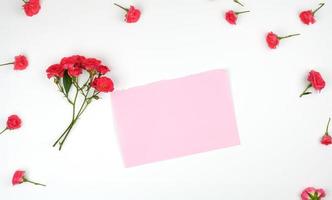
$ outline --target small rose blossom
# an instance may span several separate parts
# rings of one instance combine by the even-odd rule
[[[91,84],[91,87],[95,88],[97,91],[102,92],[112,92],[114,89],[113,81],[110,78],[106,77],[102,77],[98,78],[95,78]]]
[[[71,66],[73,67],[69,67],[68,70],[68,75],[72,77],[77,77],[82,74],[82,68],[78,67],[77,67]]]
[[[14,66],[14,70],[22,70],[26,69],[28,65],[28,61],[26,57],[23,55],[18,55],[20,56],[15,56]]]
[[[321,144],[328,145],[332,144],[332,138],[329,134],[328,131],[329,133],[329,127],[331,119],[332,118],[329,118],[326,128],[324,136],[321,138]]]
[[[238,15],[249,12],[251,11],[234,12],[236,11],[230,10],[225,13],[225,17],[226,21],[233,25],[235,25],[237,21],[238,17]]]
[[[309,187],[304,190],[303,191],[301,194],[301,200],[322,200],[322,198],[326,196],[325,191],[322,189],[317,189],[313,187]]]
[[[41,9],[40,2],[39,0],[27,0],[29,1],[22,0],[26,3],[23,6],[23,8],[27,16],[31,16],[29,17],[36,15],[40,10]]]
[[[317,90],[320,91],[325,87],[325,82],[320,73],[316,71],[312,70],[309,73],[307,80],[311,83],[312,87]]]
[[[65,69],[69,69],[69,68],[74,66],[76,67],[80,67],[82,63],[85,59],[85,57],[78,55],[72,55],[74,56],[65,57],[61,59],[60,63],[63,67]]]
[[[320,73],[314,70],[311,70],[308,75],[307,79],[309,82],[308,86],[305,89],[301,94],[300,97],[304,96],[305,95],[311,94],[313,92],[308,92],[308,88],[309,90],[312,86],[315,90],[321,91],[325,86],[325,82]]]
[[[130,6],[129,9],[124,7],[117,4],[113,4],[115,5],[126,11],[125,20],[128,23],[134,23],[138,21],[140,17],[141,13],[139,9],[135,8],[134,6]]]
[[[21,127],[22,122],[20,118],[16,115],[12,115],[8,117],[7,122],[7,128],[11,130],[17,129]]]
[[[110,70],[107,66],[103,65],[100,65],[96,67],[96,71],[103,75],[109,72]]]
[[[293,34],[285,36],[279,36],[272,32],[269,32],[266,37],[266,41],[268,45],[271,49],[275,49],[279,44],[280,40],[300,35],[301,34]]]
[[[15,172],[12,179],[12,185],[16,185],[20,184],[24,182],[25,171],[18,170],[16,171]]]
[[[14,65],[14,70],[23,70],[27,68],[29,63],[27,58],[25,58],[27,57],[23,55],[19,55],[14,57],[14,62],[11,62],[0,64],[0,66],[13,65]]]
[[[101,61],[97,59],[93,58],[89,58],[85,59],[82,63],[82,64],[84,68],[85,69],[89,71],[96,69],[101,63]]]
[[[316,12],[326,4],[324,3],[320,3],[318,8],[313,11],[311,10],[302,11],[299,15],[300,19],[303,23],[307,25],[314,24],[316,22],[315,17]]]
[[[332,144],[332,137],[329,135],[324,135],[321,140],[321,144],[328,145]]]
[[[20,128],[22,124],[22,120],[16,115],[12,115],[8,117],[6,124],[6,128],[1,131],[0,134],[4,133],[7,130],[14,130]]]
[[[279,39],[277,35],[272,32],[269,32],[266,38],[266,41],[269,47],[273,49],[275,49],[279,43]]]
[[[25,182],[31,183],[36,185],[45,186],[46,186],[46,185],[39,183],[31,181],[30,180],[26,178],[26,172],[22,170],[16,170],[12,178],[12,184],[13,186],[24,183]]]
[[[310,24],[314,24],[316,21],[314,17],[314,15],[312,11],[310,10],[305,11],[301,12],[299,16],[301,20],[303,23],[308,25]]]
[[[47,76],[48,78],[55,77],[63,77],[64,75],[64,71],[65,71],[63,67],[63,65],[58,64],[55,64],[51,65],[51,66],[47,68],[46,73],[47,71]]]

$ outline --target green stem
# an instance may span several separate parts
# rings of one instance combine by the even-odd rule
[[[5,129],[0,132],[0,135],[3,133],[7,130],[8,130],[7,126]]]
[[[310,83],[301,94],[300,97],[304,96],[309,88],[313,87],[312,86]]]
[[[119,7],[127,12],[128,12],[128,9],[116,3],[113,4]]]
[[[241,14],[250,12],[248,9],[247,11],[235,12],[236,15],[240,15]]]
[[[31,183],[35,185],[44,186],[45,188],[46,185],[32,181],[29,180],[25,178],[23,178],[24,182],[26,182]]]
[[[233,0],[233,1],[243,7],[245,6],[240,2],[237,0]]]
[[[326,129],[325,134],[325,135],[329,135],[328,132],[329,127],[331,119],[332,118],[329,118]]]
[[[315,13],[325,5],[325,3],[321,3],[319,4],[320,6],[318,8],[313,11],[313,15],[315,15]]]
[[[301,35],[298,33],[297,34],[293,34],[281,37],[278,37],[279,40],[292,37],[295,36]]]
[[[0,66],[2,66],[14,64],[14,62],[10,62],[6,63],[0,64]]]

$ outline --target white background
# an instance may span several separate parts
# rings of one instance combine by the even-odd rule
[[[331,64],[332,26],[332,5],[330,1],[317,14],[317,23],[311,26],[302,25],[297,16],[300,10],[318,7],[318,1],[260,0],[242,0],[247,8],[241,8],[230,0],[147,0],[118,2],[125,6],[133,4],[142,10],[142,17],[136,25],[123,23],[123,12],[113,5],[112,0],[43,0],[40,13],[31,18],[25,16],[19,0],[0,0],[0,62],[11,61],[15,55],[23,53],[29,57],[30,65],[26,71],[13,71],[11,67],[0,67],[0,121],[3,128],[8,115],[15,113],[21,116],[24,122],[23,128],[0,135],[0,199],[9,200],[27,199],[42,200],[74,199],[123,200],[213,200],[228,199],[235,200],[252,199],[259,200],[300,199],[301,190],[308,186],[321,187],[327,190],[328,199],[332,199],[332,146],[321,146],[319,141],[332,110]],[[240,146],[223,149],[132,168],[124,168],[114,127],[109,93],[102,95],[102,99],[91,105],[73,130],[61,153],[51,146],[70,120],[71,108],[50,80],[46,78],[45,70],[50,65],[71,54],[79,54],[99,58],[112,68],[111,76],[115,82],[117,90],[165,79],[180,77],[212,69],[221,68],[229,70],[241,142]],[[306,86],[306,76],[311,68],[321,72],[328,85],[323,91],[300,99],[298,95]],[[17,169],[26,169],[31,179],[47,184],[46,188],[25,184],[15,187],[11,186],[12,173]],[[265,43],[265,36],[270,30],[283,35],[301,32],[301,36],[282,41],[277,50],[270,50]],[[229,8],[238,11],[247,9],[252,12],[241,16],[236,26],[229,25],[222,17]]]

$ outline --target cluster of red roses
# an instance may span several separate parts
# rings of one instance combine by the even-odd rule
[[[33,16],[39,13],[40,9],[41,9],[40,0],[23,0],[24,3],[23,8],[27,16]],[[134,23],[138,21],[140,17],[141,13],[140,10],[136,9],[133,5],[128,8],[123,7],[117,4],[114,4],[124,10],[126,12],[125,17],[125,21],[128,23]]]
[[[59,145],[59,149],[60,151],[68,135],[80,116],[81,116],[89,104],[94,100],[99,99],[99,92],[112,92],[114,89],[113,81],[109,78],[104,75],[110,71],[110,69],[101,63],[101,61],[95,58],[86,58],[83,56],[78,55],[74,55],[69,57],[65,57],[61,59],[60,63],[54,64],[47,68],[46,72],[48,78],[54,78],[54,82],[57,86],[59,90],[73,107],[72,115],[72,119],[69,125],[58,139],[53,146]],[[82,104],[77,108],[79,94],[83,99]],[[76,90],[73,92],[71,92],[72,85]]]

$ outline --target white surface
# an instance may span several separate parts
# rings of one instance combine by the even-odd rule
[[[22,1],[0,0],[0,60],[5,63],[21,52],[29,56],[30,64],[28,70],[19,72],[5,67],[0,68],[1,104],[0,120],[3,127],[8,114],[17,113],[24,119],[24,126],[16,131],[8,132],[0,137],[0,199],[9,200],[27,199],[44,200],[68,199],[165,200],[212,200],[229,199],[236,200],[251,199],[260,200],[299,199],[299,194],[305,186],[325,187],[328,195],[327,199],[332,199],[332,146],[326,147],[318,143],[332,109],[331,99],[332,95],[330,84],[332,75],[331,64],[332,6],[329,1],[317,16],[317,24],[305,27],[298,19],[298,12],[303,9],[314,8],[319,4],[315,1],[261,0],[242,0],[251,13],[241,16],[236,27],[227,24],[223,18],[223,13],[229,9],[243,10],[230,0],[183,0],[175,1],[159,0],[123,1],[123,5],[135,4],[142,9],[142,17],[138,24],[127,24],[123,22],[123,12],[112,5],[112,0],[70,0],[42,1],[42,10],[38,15],[31,18],[25,16],[21,8]],[[70,107],[45,74],[45,69],[65,56],[76,54],[98,57],[112,67],[112,76],[118,89],[126,88],[164,79],[173,78],[217,68],[229,69],[241,142],[241,146],[218,150],[212,152],[126,169],[123,165],[114,128],[109,94],[103,95],[103,99],[91,105],[71,134],[62,152],[50,146],[70,120]],[[328,85],[321,93],[301,98],[297,97],[306,85],[305,78],[311,67],[320,70]],[[11,187],[12,174],[18,167],[29,171],[31,179],[48,184],[46,189],[27,184]],[[267,49],[264,36],[269,30],[283,35],[300,32],[302,36],[283,41],[277,50]]]

